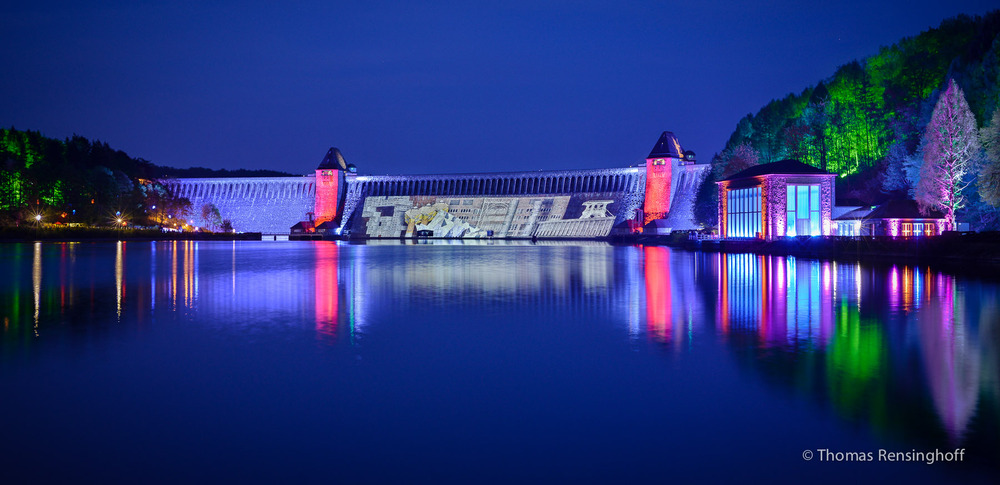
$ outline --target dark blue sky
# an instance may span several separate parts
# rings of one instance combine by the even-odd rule
[[[980,14],[998,6],[992,1],[815,2],[791,1],[725,2],[716,1],[648,2],[434,2],[424,5],[390,2],[165,2],[161,5],[127,2],[42,2],[0,5],[0,124],[63,138],[78,133],[161,165],[275,169],[304,174],[314,169],[330,146],[337,146],[361,173],[428,173],[609,167],[630,165],[644,158],[662,130],[670,130],[704,161],[722,148],[738,119],[774,98],[798,91],[832,74],[838,65],[876,53],[879,47],[916,34],[957,13]]]

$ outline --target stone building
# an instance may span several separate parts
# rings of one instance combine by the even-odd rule
[[[834,180],[836,175],[794,160],[789,159],[755,166],[747,169],[718,182],[719,198],[718,208],[720,236],[724,238],[758,238],[768,240],[789,236],[820,236],[833,234],[832,214],[835,197]]]

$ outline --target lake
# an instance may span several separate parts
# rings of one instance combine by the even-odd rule
[[[0,470],[7,481],[251,482],[306,481],[361,483],[655,482],[666,483],[765,481],[774,483],[899,481],[903,483],[991,482],[1000,476],[1000,289],[997,282],[946,273],[924,266],[822,261],[790,257],[690,252],[665,248],[588,243],[440,242],[417,244],[392,241],[355,244],[316,241],[0,243]]]

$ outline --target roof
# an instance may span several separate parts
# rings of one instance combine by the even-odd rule
[[[739,172],[723,180],[732,180],[772,174],[814,175],[834,175],[834,174],[806,164],[794,159],[788,159],[780,161],[774,162],[754,166]]]
[[[945,216],[941,211],[931,210],[925,214],[921,212],[916,201],[903,199],[893,199],[879,206],[869,214],[867,218],[884,219],[943,219]]]
[[[647,159],[660,158],[671,158],[682,159],[684,152],[677,139],[672,132],[664,131],[661,135],[653,149],[647,157]]]
[[[872,207],[860,207],[834,217],[832,218],[835,220],[856,220],[863,219],[867,218],[872,211],[873,211]]]
[[[325,170],[329,169],[340,170],[347,170],[347,165],[345,160],[338,148],[335,147],[331,147],[317,168],[317,170]]]

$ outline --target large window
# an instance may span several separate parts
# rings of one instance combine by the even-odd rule
[[[837,226],[837,236],[854,237],[859,236],[860,223],[852,220],[847,221],[838,221]]]
[[[757,237],[761,230],[761,189],[757,187],[728,191],[727,237]]]
[[[931,236],[935,235],[935,223],[902,223],[901,225],[903,237],[910,237]]]
[[[822,235],[820,219],[820,187],[816,185],[800,185],[788,184],[787,189],[787,203],[786,236],[815,236]]]

